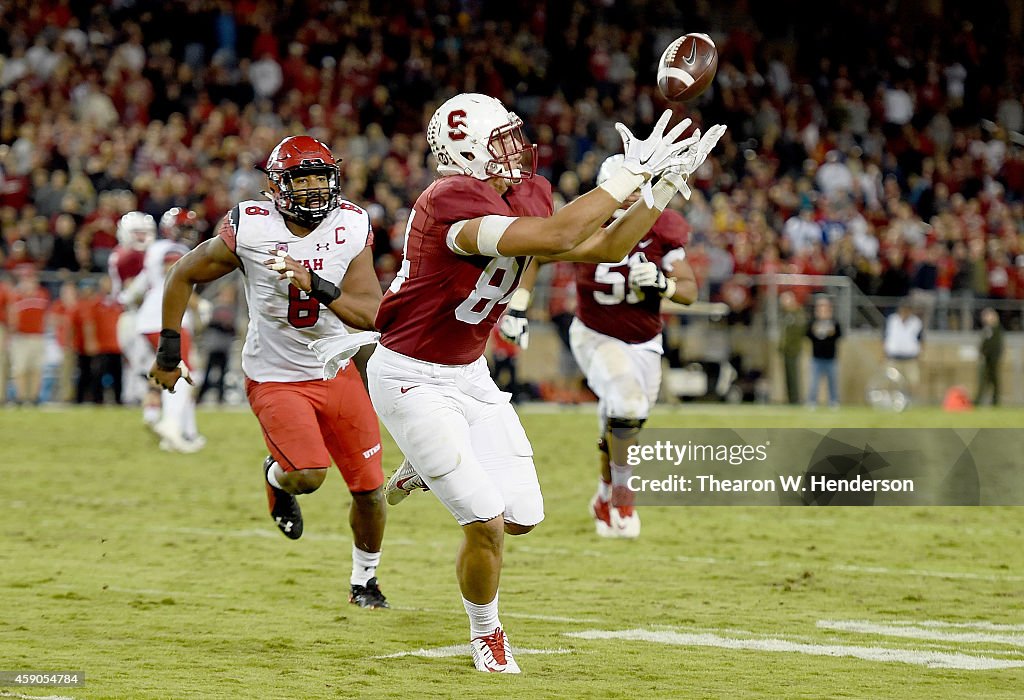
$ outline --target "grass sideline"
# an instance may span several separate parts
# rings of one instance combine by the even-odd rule
[[[210,444],[198,455],[161,454],[134,410],[110,409],[0,410],[5,439],[3,537],[0,558],[0,670],[84,671],[87,685],[80,688],[0,688],[0,695],[81,698],[408,698],[412,697],[733,698],[1016,698],[1024,684],[1024,667],[971,670],[841,656],[853,647],[891,658],[983,658],[1024,665],[1024,522],[1015,508],[650,508],[643,511],[644,533],[637,543],[596,539],[585,509],[594,485],[596,421],[591,406],[569,409],[536,406],[523,411],[546,497],[547,521],[528,537],[507,539],[501,615],[515,647],[549,653],[519,655],[520,677],[492,677],[474,672],[468,655],[379,657],[464,644],[468,632],[452,570],[460,533],[431,496],[418,493],[390,512],[380,577],[394,610],[369,612],[347,605],[350,542],[344,482],[333,472],[319,493],[302,498],[307,534],[295,543],[277,533],[267,515],[258,467],[265,455],[256,420],[246,411],[201,412],[200,424]],[[659,427],[1016,427],[1024,425],[1022,410],[983,410],[957,415],[924,408],[893,416],[860,409],[826,410],[692,405],[659,409],[648,425]],[[398,461],[393,442],[385,440],[386,470]]]

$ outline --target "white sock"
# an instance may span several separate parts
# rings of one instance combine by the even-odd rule
[[[627,465],[625,466],[612,462],[610,465],[610,469],[612,481],[612,487],[616,486],[627,487],[629,479],[632,475],[633,471],[633,467]]]
[[[144,422],[151,425],[156,423],[160,419],[161,413],[161,408],[158,406],[145,406],[143,409],[143,418]]]
[[[611,498],[612,490],[611,483],[605,481],[601,477],[598,484],[598,494],[601,501],[609,501]]]
[[[194,399],[192,395],[192,387],[185,383],[186,395],[189,398],[183,407],[183,419],[182,423],[184,435],[189,439],[194,439],[198,436],[198,432],[196,420],[196,407]]]
[[[475,604],[463,598],[464,607],[470,619],[471,639],[486,635],[492,634],[496,628],[501,626],[498,614],[498,593],[490,603],[484,604]]]
[[[381,553],[377,552],[373,553],[364,551],[353,545],[352,550],[352,571],[350,582],[353,585],[365,586],[368,581],[376,575],[376,570],[380,563]]]
[[[267,481],[276,488],[283,490],[283,488],[278,481],[277,474],[281,469],[278,463],[275,461],[271,467],[267,471]]]
[[[190,388],[184,380],[179,380],[174,394],[167,392],[163,392],[162,397],[162,412],[163,418],[180,436],[184,436],[185,424],[185,414],[189,402],[189,398],[186,391],[183,391],[182,384],[186,389]]]

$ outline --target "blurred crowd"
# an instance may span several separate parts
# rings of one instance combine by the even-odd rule
[[[192,0],[88,2],[81,0],[13,0],[0,8],[0,269],[96,274],[105,271],[119,215],[134,208],[158,217],[174,205],[194,209],[208,233],[237,200],[260,197],[265,178],[256,168],[285,134],[307,133],[329,144],[343,160],[343,194],[368,208],[376,232],[375,259],[381,282],[387,285],[398,266],[409,206],[434,176],[423,127],[440,100],[464,90],[499,96],[519,114],[539,147],[538,169],[555,184],[557,205],[591,188],[601,160],[622,147],[613,126],[619,120],[644,132],[666,105],[655,88],[656,59],[673,37],[690,30],[710,33],[721,51],[717,80],[696,103],[675,107],[698,125],[726,123],[730,132],[697,177],[694,198],[682,208],[692,230],[688,254],[708,301],[724,300],[739,312],[758,303],[752,276],[770,271],[847,275],[867,294],[888,297],[916,296],[932,307],[952,297],[1024,300],[1024,107],[1022,103],[1021,8],[1010,2],[829,3],[789,0],[774,3],[637,1],[551,2],[308,0]],[[56,298],[60,275],[45,277]]]

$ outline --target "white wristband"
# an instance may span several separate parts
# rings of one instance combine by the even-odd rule
[[[515,217],[496,215],[487,215],[482,218],[478,227],[477,242],[477,248],[480,254],[492,257],[499,257],[498,243],[506,230],[516,219]]]
[[[597,187],[604,190],[620,203],[623,202],[645,182],[644,176],[630,172],[627,168],[621,167],[604,182]]]
[[[675,185],[662,176],[653,187],[653,191],[654,207],[660,211],[664,211],[675,196],[678,191]]]
[[[517,311],[525,311],[528,309],[532,295],[530,290],[520,287],[515,290],[510,298],[508,306],[509,309]]]

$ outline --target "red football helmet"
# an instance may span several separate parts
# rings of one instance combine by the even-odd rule
[[[270,183],[269,195],[282,216],[289,218],[306,227],[315,227],[333,210],[339,206],[340,190],[340,169],[330,150],[323,143],[309,136],[301,135],[284,138],[274,149],[269,157],[264,171],[267,175]],[[299,177],[325,176],[327,187],[295,187],[294,180]]]
[[[165,212],[161,217],[159,227],[161,237],[181,243],[191,248],[195,246],[199,238],[199,220],[197,215],[194,211],[180,207],[173,207]]]

